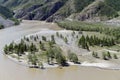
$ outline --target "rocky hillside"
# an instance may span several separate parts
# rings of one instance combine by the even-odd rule
[[[32,20],[46,20],[51,22],[52,21],[57,21],[66,19],[66,18],[70,19],[83,20],[81,21],[88,20],[93,20],[93,19],[98,21],[111,19],[118,16],[118,11],[120,11],[120,6],[119,8],[120,2],[119,0],[112,1],[114,0],[1,0],[1,4],[2,2],[3,6],[5,6],[15,11],[15,15],[13,15],[17,18],[27,19]]]
[[[19,23],[17,19],[13,18],[14,14],[13,11],[7,8],[0,5],[0,30],[2,28],[11,26],[16,24],[17,25]]]
[[[103,1],[96,1],[94,2],[85,8],[79,13],[76,13],[70,16],[71,18],[83,21],[88,20],[93,21],[91,20],[98,21],[102,21],[111,19],[116,17],[119,16],[116,10],[109,6]]]

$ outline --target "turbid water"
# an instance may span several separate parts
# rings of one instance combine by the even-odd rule
[[[1,30],[0,31],[0,63],[0,80],[120,80],[120,71],[118,70],[105,70],[96,68],[88,67],[84,67],[76,66],[66,67],[62,69],[56,68],[42,70],[38,69],[31,69],[27,67],[20,65],[17,63],[13,61],[12,61],[6,57],[6,56],[2,54],[2,48],[7,44],[26,35],[36,32],[40,31],[42,29],[58,29],[60,28],[56,28],[54,24],[47,24],[43,22],[33,21],[23,21],[23,22],[20,26],[8,28]]]

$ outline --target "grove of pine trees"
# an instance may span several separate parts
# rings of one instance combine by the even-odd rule
[[[115,42],[113,38],[110,38],[104,37],[101,39],[95,36],[89,36],[91,37],[87,36],[81,35],[83,36],[79,39],[78,46],[83,48],[89,50],[89,46],[102,46],[100,47],[107,46],[111,46],[115,45]]]

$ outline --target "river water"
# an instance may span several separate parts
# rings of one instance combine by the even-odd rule
[[[27,67],[21,65],[9,59],[4,55],[2,53],[2,48],[7,44],[26,35],[36,32],[41,31],[39,30],[48,28],[51,29],[55,29],[54,26],[49,24],[45,25],[45,23],[38,22],[24,21],[20,26],[7,28],[2,30],[0,30],[0,62],[0,80],[120,80],[120,75],[119,77],[120,71],[118,70],[105,70],[96,68],[88,67],[84,67],[76,66],[66,67],[62,69],[56,68],[42,70],[38,69],[31,69]]]

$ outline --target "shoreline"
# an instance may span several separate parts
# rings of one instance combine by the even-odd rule
[[[93,68],[94,68],[106,70],[120,70],[120,67],[116,68],[112,67],[110,67],[110,65],[114,65],[112,64],[99,63],[90,63],[86,61],[85,61],[79,64],[75,64],[72,62],[68,62],[70,61],[66,62],[70,65],[67,67],[76,66],[81,67],[85,67],[90,68],[88,67]],[[5,55],[8,59],[17,64],[25,67],[29,67],[27,68],[32,67],[28,65],[30,64],[25,64],[27,63],[23,61],[25,60],[21,61],[22,60],[18,61],[15,57],[14,59],[12,56],[7,55],[3,53],[3,55]],[[48,63],[43,63],[44,67],[44,69],[58,68],[61,66],[55,64],[54,66],[52,65],[46,64]],[[105,67],[105,65],[109,65],[109,66]],[[34,68],[37,69],[42,69],[40,68]],[[103,67],[100,65],[104,65]],[[100,64],[98,65],[96,64]],[[86,63],[86,64],[85,65],[85,63]],[[100,68],[100,66],[101,66],[101,67]],[[116,65],[116,67],[117,67],[117,66]],[[63,66],[63,68],[64,68],[64,67]]]
[[[115,65],[115,64],[103,62],[96,62],[92,63],[85,61],[84,61],[80,64],[75,64],[72,62],[66,62],[69,64],[69,68],[71,66],[77,66],[88,67],[92,67],[101,69],[105,69],[108,70],[106,69],[113,70],[120,70],[120,67],[118,66],[112,66]],[[28,67],[32,67],[27,63],[27,60],[20,60],[20,62],[17,58],[13,58],[11,55],[7,55],[3,53],[4,55],[8,57],[11,61],[16,63],[17,64]],[[48,29],[44,28],[46,29],[43,29],[35,33],[33,33],[25,36],[27,36],[28,37],[32,35],[37,35],[44,31],[48,31],[49,30],[49,32],[53,33],[52,32],[54,33],[59,32],[61,33],[67,31],[65,30],[60,30],[58,31]],[[43,63],[44,68],[46,69],[51,68],[56,68],[60,66],[56,64],[53,65],[50,65],[46,63]],[[18,39],[13,42],[17,42],[16,43],[20,41],[21,38],[24,38],[22,37]],[[67,30],[70,31],[72,30]]]

